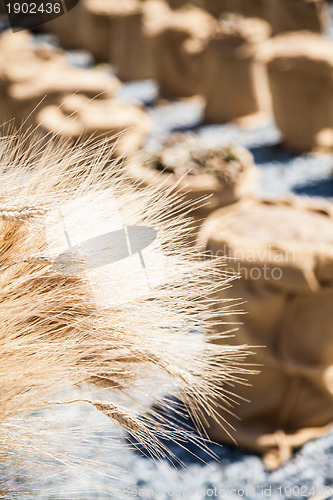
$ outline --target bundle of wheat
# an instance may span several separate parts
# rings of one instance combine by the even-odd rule
[[[37,444],[26,431],[33,432],[33,411],[55,404],[73,403],[73,398],[59,397],[59,392],[75,387],[81,387],[79,400],[87,402],[122,427],[158,457],[165,452],[158,438],[165,436],[175,440],[192,439],[185,431],[169,424],[163,417],[150,408],[151,397],[165,407],[168,400],[163,398],[166,393],[175,395],[185,404],[200,429],[202,406],[214,418],[219,412],[214,399],[219,396],[229,409],[233,399],[230,393],[235,383],[241,382],[249,370],[242,364],[248,352],[246,346],[218,346],[208,341],[215,337],[211,329],[215,320],[209,309],[211,292],[227,282],[210,262],[200,262],[193,251],[183,249],[182,242],[185,220],[167,218],[169,206],[177,200],[153,189],[132,190],[123,179],[119,167],[112,167],[108,141],[95,146],[87,144],[74,148],[57,140],[51,140],[41,148],[37,140],[11,135],[1,139],[1,174],[3,189],[1,195],[0,218],[1,229],[0,302],[1,327],[0,332],[1,370],[0,423],[1,461],[5,464],[13,458],[24,460],[26,451],[33,455]],[[92,386],[99,388],[99,400],[88,396]],[[206,336],[188,334],[191,327],[205,332]]]

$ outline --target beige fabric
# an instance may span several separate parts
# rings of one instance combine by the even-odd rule
[[[193,6],[187,6],[183,8],[173,11],[163,17],[154,30],[150,32],[155,74],[159,84],[159,91],[161,96],[167,98],[176,98],[192,96],[196,94],[200,91],[199,76],[202,70],[200,65],[201,53],[203,46],[213,32],[215,26],[215,22],[214,18],[202,10]]]
[[[83,46],[94,54],[97,60],[108,62],[114,65],[117,70],[119,77],[123,80],[131,80],[145,78],[153,77],[153,66],[150,45],[147,38],[146,31],[155,16],[162,16],[164,12],[169,10],[165,0],[148,0],[144,2],[139,0],[107,0],[84,0],[84,6],[86,13],[86,19]]]
[[[178,9],[184,7],[184,6],[189,4],[194,5],[201,8],[204,8],[204,0],[167,0],[167,2],[172,9]]]
[[[131,80],[149,78],[153,77],[153,64],[151,50],[149,41],[145,31],[145,22],[150,22],[145,19],[146,13],[151,8],[143,3],[137,2],[137,9],[131,13],[125,13],[120,16],[114,17],[112,24],[111,55],[111,61],[117,69],[117,73],[122,80]],[[163,15],[163,9],[167,7],[161,3],[161,13],[156,15]]]
[[[78,49],[82,48],[86,27],[86,15],[84,7],[84,0],[80,0],[74,8],[61,16],[40,26],[43,31],[47,33],[52,33],[57,36],[58,39],[61,46],[67,49]]]
[[[41,107],[57,102],[62,95],[70,93],[81,93],[91,98],[101,95],[104,97],[111,97],[119,87],[120,83],[117,78],[99,70],[84,69],[71,67],[54,67],[47,70],[43,69],[38,78],[31,78],[19,83],[13,84],[8,88],[8,101],[11,107],[13,115],[16,119],[18,125],[30,115],[29,119],[24,126],[35,125],[36,114]]]
[[[263,57],[267,64],[275,120],[283,135],[285,142],[291,147],[297,150],[328,149],[333,148],[333,43],[319,35],[303,32],[276,36],[271,42],[267,43],[262,52]]]
[[[202,0],[204,8],[213,15],[218,18],[223,14],[227,12],[231,12],[239,14],[248,17],[254,17],[267,18],[267,5],[270,0]]]
[[[270,31],[269,25],[263,20],[252,18],[244,18],[237,16],[230,16],[230,18],[221,21],[215,34],[209,41],[202,55],[201,75],[202,83],[202,92],[206,100],[205,119],[211,122],[225,122],[245,117],[249,115],[270,113],[270,99],[266,71],[263,64],[256,56],[258,49],[263,41],[269,37]]]
[[[216,208],[230,204],[244,197],[252,197],[259,185],[259,172],[253,162],[253,158],[250,152],[239,146],[233,146],[227,149],[235,157],[237,165],[237,173],[231,174],[228,182],[220,182],[216,176],[208,173],[200,174],[185,174],[184,165],[189,162],[189,151],[201,151],[214,158],[214,150],[202,149],[195,143],[184,151],[184,147],[178,144],[164,149],[159,156],[148,157],[142,153],[137,157],[131,158],[125,165],[129,178],[141,187],[149,186],[179,193],[187,203],[186,208],[194,218],[194,229],[189,237],[189,241],[195,237],[198,227],[204,218],[208,216]],[[175,167],[174,173],[167,173],[153,167],[156,161],[162,162],[163,167],[168,168],[170,155],[172,158],[171,162]],[[226,173],[229,169],[228,162],[221,162],[219,168]],[[179,162],[180,172],[177,172],[177,162]]]
[[[0,119],[2,124],[16,116],[16,112],[12,102],[8,97],[9,88],[13,84],[22,83],[30,79],[38,80],[40,76],[59,69],[60,72],[66,64],[64,51],[51,46],[35,46],[33,43],[33,36],[26,31],[15,33],[15,35],[11,32],[4,32],[0,37]]]
[[[260,374],[250,377],[250,385],[237,387],[237,394],[248,401],[239,400],[233,411],[241,420],[232,422],[235,428],[233,435],[239,445],[264,454],[267,467],[273,470],[289,459],[293,450],[308,441],[328,431],[333,423],[333,255],[333,212],[332,205],[321,202],[316,203],[295,197],[288,200],[263,201],[245,200],[215,212],[204,223],[199,236],[200,244],[208,251],[215,255],[225,255],[235,259],[227,262],[227,268],[241,273],[241,277],[223,296],[246,301],[246,315],[224,315],[221,321],[238,321],[242,323],[233,342],[257,346],[250,362],[259,364]],[[230,442],[230,437],[211,419],[209,431],[212,438],[221,442]]]
[[[324,28],[326,18],[325,1],[323,0],[268,0],[268,19],[272,26],[273,34],[276,34],[284,32],[302,30],[307,30],[315,32],[322,32]]]
[[[51,133],[75,141],[95,137],[99,139],[106,137],[112,137],[119,133],[119,137],[115,139],[115,155],[129,155],[139,150],[151,128],[151,121],[146,112],[137,105],[121,102],[111,99],[103,99],[89,100],[87,97],[80,95],[66,97],[60,106],[56,105],[48,106],[41,110],[37,117],[37,121],[44,133]]]

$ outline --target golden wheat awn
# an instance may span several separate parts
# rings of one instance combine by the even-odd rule
[[[160,457],[166,454],[159,438],[167,437],[173,440],[194,439],[187,431],[168,420],[150,404],[156,402],[166,410],[174,403],[165,394],[177,397],[187,407],[199,429],[202,421],[201,409],[218,418],[219,409],[214,401],[216,396],[223,396],[226,411],[230,411],[236,399],[233,395],[235,385],[244,381],[249,370],[244,361],[248,353],[247,346],[231,347],[214,344],[214,323],[224,305],[214,303],[214,293],[219,287],[228,285],[230,277],[222,275],[213,262],[198,259],[195,248],[187,249],[182,243],[189,221],[182,216],[169,218],[170,207],[182,202],[169,193],[151,189],[133,189],[124,176],[121,165],[113,162],[110,144],[106,141],[94,145],[89,143],[74,147],[53,138],[46,143],[35,135],[31,137],[9,132],[1,138],[0,241],[0,459],[2,464],[25,459],[25,451],[37,443],[28,439],[31,413],[52,405],[70,405],[79,400],[88,403],[142,442],[151,454]],[[139,275],[123,276],[120,262],[114,264],[112,273],[88,271],[82,258],[79,273],[70,267],[57,268],[58,230],[65,220],[84,233],[85,221],[92,210],[96,220],[108,220],[109,200],[114,201],[123,226],[148,226],[157,231],[157,239],[151,244],[150,255],[156,253],[158,265],[163,264],[163,281],[151,284],[151,276],[146,276],[149,285],[138,294],[131,295]],[[72,388],[80,388],[80,398],[58,397]],[[88,394],[96,386],[98,401]],[[205,334],[191,334],[189,330],[197,330]]]

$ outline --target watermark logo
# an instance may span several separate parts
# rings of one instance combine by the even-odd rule
[[[288,266],[292,268],[296,260],[296,255],[294,250],[281,250],[277,248],[268,247],[261,250],[258,249],[254,250],[250,248],[244,249],[234,249],[231,251],[226,245],[224,247],[213,253],[206,251],[205,258],[217,257],[221,257],[225,259],[225,271],[231,275],[237,275],[247,280],[257,281],[261,280],[270,281],[278,281],[283,279],[284,271]]]
[[[7,15],[8,20],[13,32],[17,32],[27,29],[33,29],[52,20],[64,15],[71,10],[78,4],[80,0],[38,0],[30,1],[0,0],[1,13]]]

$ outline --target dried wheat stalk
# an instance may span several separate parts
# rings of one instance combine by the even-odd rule
[[[1,460],[6,463],[13,451],[28,445],[15,422],[31,412],[52,404],[56,390],[93,384],[103,391],[103,398],[98,402],[83,396],[81,401],[86,401],[132,434],[157,456],[165,454],[158,438],[165,437],[183,440],[190,437],[182,428],[171,427],[161,415],[141,403],[133,404],[135,391],[147,392],[164,406],[168,405],[164,393],[176,395],[188,408],[199,428],[201,424],[201,408],[220,419],[214,396],[223,396],[227,410],[232,408],[234,385],[244,382],[249,371],[244,362],[248,353],[247,346],[215,345],[213,325],[221,313],[222,303],[215,314],[211,308],[215,290],[226,285],[227,278],[217,271],[214,262],[204,262],[197,258],[196,250],[184,248],[182,242],[188,222],[181,217],[170,220],[168,213],[170,206],[181,202],[169,194],[151,190],[133,190],[127,183],[120,166],[112,163],[109,142],[101,142],[98,146],[89,144],[73,147],[54,139],[42,145],[37,138],[21,137],[12,133],[1,140],[0,172],[2,183],[0,194],[0,382],[0,438]],[[144,297],[108,308],[101,306],[91,291],[92,285],[103,290],[104,282],[91,283],[85,273],[69,273],[57,271],[52,265],[52,245],[46,237],[46,225],[59,218],[65,204],[86,196],[91,197],[98,212],[103,213],[105,199],[115,196],[125,225],[148,225],[156,229],[166,271],[164,286],[152,287]],[[134,283],[114,282],[114,294],[121,287],[131,289]],[[200,329],[205,335],[189,335],[190,328]],[[85,215],[74,210],[73,216],[79,221]],[[124,404],[119,405],[119,394]],[[61,404],[72,403],[64,399]]]

